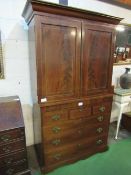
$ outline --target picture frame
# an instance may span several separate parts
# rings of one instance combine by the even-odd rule
[[[4,79],[4,72],[3,59],[3,50],[2,43],[1,34],[1,30],[0,33],[0,79]]]

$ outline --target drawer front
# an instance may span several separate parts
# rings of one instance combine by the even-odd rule
[[[82,118],[86,118],[91,116],[91,107],[90,106],[86,108],[81,107],[78,109],[74,109],[70,110],[69,115],[69,119],[75,119]]]
[[[18,165],[8,167],[4,167],[0,168],[0,174],[3,175],[13,175],[22,171],[26,170],[28,167],[27,168],[27,163],[23,162],[25,163],[22,163]]]
[[[0,145],[3,144],[5,144],[13,141],[14,140],[20,139],[21,137],[25,137],[25,133],[24,128],[16,128],[18,129],[14,129],[7,131],[9,130],[1,132],[0,133]]]
[[[109,123],[109,120],[110,114],[99,114],[97,115],[92,117],[86,118],[88,119],[82,118],[84,119],[70,120],[69,121],[62,123],[60,122],[55,125],[49,126],[49,127],[47,126],[43,127],[43,134],[44,140],[47,140],[45,141],[58,137],[56,138],[62,137],[68,134],[69,133],[71,135],[70,133],[72,130],[86,127],[86,128],[88,127],[92,127],[92,125],[103,124],[106,122],[107,123]]]
[[[107,103],[102,103],[98,105],[98,104],[93,106],[93,115],[98,114],[108,113],[112,111],[111,110],[112,104],[109,102],[105,102]]]
[[[3,166],[9,167],[7,166],[17,165],[23,162],[27,162],[27,160],[26,151],[19,151],[19,152],[12,154],[6,156],[0,157],[0,167],[5,167]]]
[[[0,156],[2,156],[10,153],[24,149],[25,149],[25,141],[23,138],[22,140],[16,141],[5,145],[1,145],[0,148]]]
[[[106,121],[103,126],[103,124],[101,124],[93,125],[85,127],[78,128],[76,129],[72,129],[67,131],[62,135],[57,135],[54,137],[50,139],[48,137],[45,139],[44,140],[44,147],[45,151],[56,150],[62,147],[66,147],[71,145],[72,143],[72,142],[86,138],[97,137],[97,136],[99,137],[102,133],[107,134],[108,132],[108,124]]]
[[[57,111],[52,111],[44,113],[42,111],[42,115],[43,123],[49,125],[55,123],[53,124],[57,124],[59,121],[63,121],[68,119],[68,111],[66,110],[55,110]]]
[[[67,147],[57,150],[51,152],[45,153],[45,164],[53,164],[63,161],[70,159],[75,156],[82,153],[87,150],[99,149],[101,147],[107,144],[107,136],[101,136],[101,137],[90,139],[91,140],[85,139],[81,141],[79,141],[73,144],[69,147],[67,149]]]

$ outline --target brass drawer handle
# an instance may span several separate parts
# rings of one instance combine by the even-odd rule
[[[11,136],[9,135],[4,135],[0,137],[0,140],[4,142],[5,142],[9,141]]]
[[[56,160],[60,160],[62,155],[59,153],[57,154],[56,154],[52,157]]]
[[[60,132],[61,128],[59,127],[53,127],[52,130],[55,134],[56,133]]]
[[[98,118],[97,116],[97,120],[100,122],[102,122],[104,118],[103,116],[99,116]]]
[[[96,141],[97,146],[98,145],[100,145],[104,142],[100,139]]]
[[[10,152],[11,148],[10,146],[6,146],[3,148],[2,149],[5,153]]]
[[[56,121],[60,119],[60,116],[58,115],[54,115],[53,117],[52,115],[52,120]]]
[[[103,132],[103,128],[99,127],[98,129],[97,127],[97,132],[99,133]]]
[[[8,165],[12,163],[13,162],[13,158],[9,158],[5,160],[4,159],[4,163]]]
[[[99,109],[99,111],[104,112],[105,111],[105,107],[103,106],[102,105]]]
[[[8,175],[13,175],[15,170],[11,168],[7,170],[6,173]]]
[[[52,143],[52,144],[57,146],[58,145],[60,144],[61,140],[59,139],[55,139],[57,140],[53,140]]]

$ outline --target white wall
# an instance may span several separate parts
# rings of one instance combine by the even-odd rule
[[[33,137],[32,114],[32,102],[30,90],[30,85],[29,66],[28,43],[28,27],[24,20],[21,16],[26,0],[0,0],[0,28],[2,31],[2,37],[4,53],[4,63],[5,75],[5,79],[0,80],[0,96],[7,95],[19,95],[22,105],[24,118],[26,129],[26,135],[27,145],[33,144]],[[122,22],[131,23],[131,12],[128,10],[120,7],[114,6],[95,0],[69,0],[69,5],[74,7],[81,8],[94,11],[125,18]],[[115,84],[117,79],[120,75],[124,71],[123,66],[115,66],[113,70],[113,84]],[[47,1],[58,3],[58,0],[49,0]]]

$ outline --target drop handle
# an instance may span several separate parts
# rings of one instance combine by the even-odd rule
[[[100,122],[102,122],[104,118],[103,116],[99,116],[98,118],[97,116],[97,120]]]
[[[11,136],[9,135],[4,135],[0,137],[0,140],[5,142],[9,141]]]
[[[52,120],[56,121],[60,119],[60,116],[58,115],[54,115],[53,117],[52,115]]]
[[[59,153],[57,154],[56,154],[52,157],[56,160],[60,160],[62,155]]]
[[[97,146],[98,145],[100,145],[104,142],[100,139],[96,141]]]
[[[52,130],[55,134],[56,133],[60,132],[61,128],[59,127],[53,127]]]
[[[9,158],[5,160],[4,159],[4,163],[8,165],[12,163],[13,162],[13,158]]]
[[[101,106],[99,109],[99,111],[104,112],[105,110],[105,106]]]
[[[8,152],[12,149],[11,148],[10,146],[5,146],[2,150],[7,153]]]
[[[58,145],[62,142],[61,141],[60,139],[55,139],[57,140],[53,140],[52,143],[52,144],[57,146]]]
[[[103,128],[99,127],[98,129],[97,127],[97,133],[99,133],[103,132]]]

